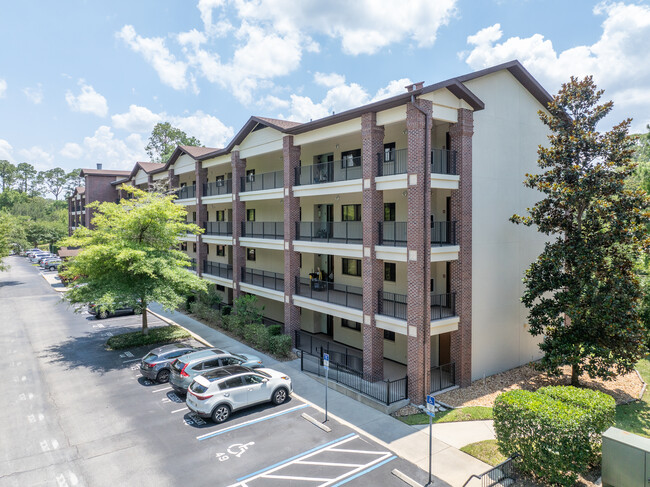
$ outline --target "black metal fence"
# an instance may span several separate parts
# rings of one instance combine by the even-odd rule
[[[450,363],[432,367],[430,373],[430,392],[434,393],[456,385],[455,378],[455,363]]]
[[[363,226],[361,221],[325,222],[312,222],[302,221],[296,223],[296,240],[321,241],[351,244],[359,244],[363,242]]]
[[[328,378],[334,382],[342,384],[349,388],[387,405],[407,398],[407,377],[393,381],[387,380],[367,380],[362,373],[332,361],[332,357],[330,357]],[[322,357],[310,354],[304,351],[301,354],[301,370],[309,372],[317,375],[323,377],[325,376],[325,370],[322,363]]]
[[[195,198],[196,196],[196,186],[194,185],[190,185],[192,186],[188,186],[182,187],[176,190],[175,193],[177,195],[178,199],[184,199]]]
[[[295,186],[301,185],[320,184],[331,182],[344,181],[358,179],[362,178],[361,156],[351,158],[338,161],[326,162],[317,164],[302,166],[295,168]]]
[[[303,330],[295,330],[295,338],[296,348],[312,355],[322,357],[322,353],[328,353],[331,361],[335,362],[357,372],[363,372],[363,364],[362,351],[357,349],[350,348],[340,344],[325,340]]]
[[[212,196],[228,194],[232,194],[232,180],[230,179],[213,182],[205,183],[203,185],[203,196]]]
[[[377,176],[386,176],[390,175],[403,174],[407,173],[407,149],[392,149],[392,150],[377,154],[377,160],[378,164],[377,171]]]
[[[407,243],[407,222],[383,221],[385,222],[379,222],[379,245],[383,245],[397,247],[406,247]]]
[[[456,245],[456,221],[437,221],[435,222],[431,222],[431,245],[435,246]]]
[[[440,174],[457,175],[457,163],[456,165],[457,155],[456,151],[443,149],[433,149],[431,153],[431,173]]]
[[[284,278],[283,274],[260,270],[254,269],[248,269],[243,267],[241,268],[242,274],[242,281],[246,283],[278,291],[284,291]]]
[[[431,293],[430,297],[431,301],[431,321],[451,317],[456,315],[455,309],[456,293],[435,294]]]
[[[206,222],[204,225],[205,231],[205,235],[219,235],[228,236],[232,235],[232,222],[228,221],[219,221],[215,222]]]
[[[471,475],[462,487],[465,487],[469,484],[471,480],[475,478],[481,481],[481,486],[486,487],[512,485],[518,480],[518,472],[514,464],[514,462],[520,455],[517,452],[506,460],[491,469],[480,475]]]
[[[381,290],[378,291],[379,296],[378,305],[378,314],[389,316],[404,320],[407,320],[407,296],[405,295],[388,292]]]
[[[232,265],[228,264],[218,263],[204,260],[203,265],[203,273],[227,279],[233,279],[233,269]]]
[[[363,290],[361,287],[339,284],[331,282],[314,279],[296,277],[296,294],[309,298],[358,309],[362,309],[363,305]]]
[[[242,237],[269,239],[284,239],[284,222],[259,222],[247,221],[242,223]]]
[[[241,177],[241,192],[252,191],[256,191],[280,188],[284,186],[284,172],[282,170],[254,175],[253,174]]]

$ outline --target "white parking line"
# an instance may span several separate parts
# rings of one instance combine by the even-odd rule
[[[142,359],[140,358],[136,358],[134,359],[126,360],[121,363],[127,363],[137,361]]]
[[[172,389],[172,387],[170,386],[168,387],[166,387],[159,389],[151,391],[153,393],[161,392],[164,391]]]
[[[188,411],[190,410],[186,407],[184,408],[182,408],[177,410],[171,411],[171,414],[177,413],[183,411]]]

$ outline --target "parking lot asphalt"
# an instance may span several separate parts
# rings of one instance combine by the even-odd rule
[[[0,343],[5,351],[5,393],[0,399],[0,485],[55,485],[59,486],[172,485],[274,486],[407,485],[390,473],[396,468],[424,484],[428,478],[427,474],[350,426],[329,420],[330,433],[303,419],[303,412],[318,418],[320,413],[310,402],[301,399],[300,392],[280,406],[262,405],[236,413],[225,423],[216,425],[193,414],[186,408],[183,397],[174,393],[168,385],[145,380],[138,371],[138,360],[148,351],[148,347],[119,351],[106,351],[105,343],[109,335],[138,329],[140,316],[128,316],[99,320],[85,313],[75,314],[23,258],[9,258],[10,271],[0,275]],[[162,322],[151,315],[149,326],[163,326]]]

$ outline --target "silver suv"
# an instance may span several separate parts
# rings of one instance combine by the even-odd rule
[[[179,357],[176,361],[172,363],[169,383],[176,392],[184,395],[192,381],[197,375],[201,375],[220,367],[231,365],[241,365],[253,368],[263,366],[261,358],[252,355],[234,354],[215,348],[204,350],[195,352]]]
[[[150,351],[142,360],[140,364],[140,371],[143,376],[148,379],[155,380],[160,383],[165,383],[169,381],[171,365],[176,359],[183,355],[197,351],[196,348],[180,343],[176,343],[156,348]]]
[[[232,412],[241,409],[267,402],[282,404],[287,400],[292,391],[292,383],[290,377],[283,373],[270,369],[252,369],[240,366],[228,366],[197,376],[189,387],[186,402],[187,407],[192,411],[205,418],[211,418],[216,423],[221,423],[227,420]]]

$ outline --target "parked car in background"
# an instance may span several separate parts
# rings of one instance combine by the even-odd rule
[[[51,254],[44,252],[40,252],[38,253],[33,253],[29,258],[30,262],[36,263],[43,257],[48,256]]]
[[[216,423],[221,423],[227,420],[232,412],[266,402],[272,402],[277,405],[284,403],[292,392],[292,381],[286,374],[270,369],[253,369],[241,366],[229,366],[220,368],[195,377],[188,389],[186,404],[190,410],[205,418],[211,418]]]
[[[88,303],[88,312],[93,315],[95,315],[96,319],[104,319],[109,317],[125,315],[131,314],[135,314],[140,310],[137,310],[132,307],[124,305],[117,305],[113,311],[104,310],[100,310],[99,305],[92,303]]]
[[[160,383],[165,383],[169,381],[171,365],[176,359],[184,355],[197,351],[194,347],[180,343],[176,343],[156,348],[150,351],[142,360],[140,364],[140,369],[141,375],[149,379],[154,380]]]
[[[49,257],[42,258],[40,261],[40,265],[43,267],[45,267],[48,263],[53,262],[61,262],[61,259],[57,256],[47,256]]]
[[[211,348],[182,356],[175,361],[171,367],[170,384],[175,391],[181,394],[185,394],[194,377],[224,366],[237,365],[253,367],[263,367],[261,358],[253,355],[233,354],[223,350],[215,348]]]
[[[28,257],[30,253],[38,252],[42,251],[41,250],[37,248],[32,248],[34,249],[28,249],[21,252],[21,255]]]
[[[43,264],[43,268],[47,270],[52,271],[57,270],[60,265],[63,262],[60,260],[50,260]]]

